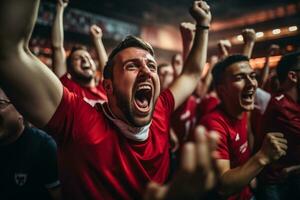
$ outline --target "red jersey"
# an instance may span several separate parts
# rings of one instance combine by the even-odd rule
[[[286,156],[284,156],[276,162],[266,167],[261,174],[260,179],[269,183],[278,183],[285,180],[284,179],[281,174],[281,170],[286,167],[293,165],[299,165],[300,163],[300,105],[292,99],[287,95],[283,93],[278,93],[271,98],[271,100],[263,117],[262,126],[262,130],[260,136],[260,145],[262,142],[263,138],[266,133],[271,132],[279,132],[283,133],[288,142],[288,147]]]
[[[198,119],[200,119],[207,114],[216,108],[216,107],[220,102],[220,100],[215,96],[210,94],[206,94],[199,104],[197,108],[197,114]]]
[[[195,96],[191,96],[172,114],[171,121],[171,126],[173,129],[179,140],[180,144],[180,146],[187,140],[190,133],[194,128],[196,123],[196,108],[199,103],[199,98],[198,100]]]
[[[68,90],[76,94],[81,97],[88,103],[93,106],[97,103],[99,102],[102,103],[105,101],[107,101],[107,98],[106,93],[100,81],[96,87],[88,87],[82,86],[71,79],[68,74],[66,74],[60,78],[60,80],[65,87],[69,89]]]
[[[219,159],[223,159],[230,160],[230,164],[231,168],[234,168],[244,164],[250,157],[250,149],[248,144],[247,123],[247,116],[246,112],[241,120],[230,118],[218,105],[215,109],[201,119],[200,124],[205,126],[209,130],[216,130],[219,134],[219,141],[217,151],[219,155]],[[245,186],[242,191],[228,198],[228,199],[233,200],[249,200],[253,196],[250,190],[249,186]]]
[[[168,135],[170,115],[174,108],[174,99],[169,89],[161,94],[157,101],[149,131],[149,136],[147,140],[143,142],[137,142],[127,139],[109,119],[104,115],[103,111],[90,106],[79,97],[64,88],[63,97],[59,106],[47,126],[49,132],[57,142],[58,146],[58,156],[63,193],[65,199],[83,200],[86,199],[141,199],[147,184],[150,180],[160,183],[164,183],[167,179],[169,172],[169,133]]]

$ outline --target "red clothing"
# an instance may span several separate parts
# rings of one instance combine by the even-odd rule
[[[260,136],[260,145],[262,142],[263,138],[266,133],[271,132],[279,132],[283,133],[288,142],[287,155],[281,158],[281,159],[265,168],[260,177],[262,181],[266,181],[268,183],[278,183],[285,180],[284,179],[281,174],[281,170],[286,167],[293,165],[299,165],[300,163],[300,105],[292,99],[287,95],[283,93],[278,93],[271,98],[271,100],[263,117],[262,126],[262,130]]]
[[[101,83],[101,82],[95,87],[85,87],[80,85],[71,79],[68,74],[66,74],[60,78],[60,80],[65,87],[69,89],[68,90],[74,93],[83,98],[88,103],[93,106],[98,102],[102,103],[105,101],[107,101],[107,98],[106,93]]]
[[[193,130],[194,129],[196,121],[196,108],[199,103],[199,98],[198,100],[195,96],[191,96],[172,114],[171,122],[171,126],[173,129],[179,140],[180,144],[180,146],[186,141],[192,129]]]
[[[169,121],[170,115],[174,108],[174,99],[170,91],[167,90],[161,94],[157,102],[149,132],[149,138],[143,142],[135,142],[127,139],[105,115],[102,110],[98,110],[90,106],[79,97],[70,92],[64,87],[63,98],[57,110],[48,124],[47,128],[50,133],[58,143],[58,155],[60,166],[60,170],[61,180],[63,184],[63,191],[65,199],[83,200],[86,199],[141,199],[147,183],[151,180],[160,183],[164,183],[168,177],[170,156],[169,155]]]
[[[213,130],[218,131],[219,135],[219,141],[217,149],[218,154],[220,159],[230,160],[230,164],[231,168],[234,168],[244,164],[250,157],[250,151],[248,143],[247,126],[247,116],[246,112],[241,120],[234,119],[229,117],[218,105],[214,110],[205,116],[201,119],[200,124],[205,126],[209,130]],[[250,190],[249,186],[245,186],[242,191],[228,198],[231,200],[235,199],[242,200],[249,200],[253,196]]]
[[[216,108],[216,107],[220,102],[220,101],[217,97],[213,95],[208,94],[204,96],[204,97],[199,104],[197,108],[197,111],[198,119],[200,119],[207,114]]]

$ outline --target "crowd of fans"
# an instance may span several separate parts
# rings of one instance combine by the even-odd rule
[[[148,200],[177,199],[228,199],[232,200],[273,199],[300,199],[300,52],[296,51],[282,56],[275,70],[269,70],[269,57],[280,54],[280,46],[273,44],[267,52],[265,66],[258,71],[252,68],[250,62],[256,39],[254,29],[244,29],[241,34],[244,40],[243,51],[239,54],[230,54],[231,45],[228,40],[221,40],[218,45],[221,54],[207,59],[207,48],[212,15],[208,4],[203,0],[194,1],[189,11],[195,23],[183,22],[180,26],[183,48],[183,52],[174,55],[169,63],[157,63],[157,57],[151,45],[136,36],[127,36],[107,55],[102,39],[104,32],[98,25],[87,27],[95,50],[82,45],[64,43],[63,16],[69,1],[57,0],[56,11],[53,15],[52,33],[49,40],[34,39],[29,43],[39,10],[39,0],[3,0],[0,4],[0,22],[3,26],[0,32],[0,157],[2,161],[0,167],[0,199],[144,199]]]

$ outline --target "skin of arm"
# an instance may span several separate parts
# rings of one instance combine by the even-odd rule
[[[95,47],[99,63],[98,71],[99,71],[101,75],[102,75],[104,68],[105,65],[108,59],[108,57],[105,48],[103,44],[102,39],[103,34],[101,28],[96,25],[92,25],[90,28],[90,34],[92,38],[93,43]],[[101,81],[102,79],[104,77],[101,77]]]
[[[3,25],[0,34],[0,85],[16,107],[31,122],[38,127],[42,127],[48,123],[58,106],[62,98],[63,87],[57,77],[40,61],[29,51],[27,44],[28,39],[31,35],[37,16],[39,4],[39,0],[30,0],[26,1],[16,0],[3,0],[0,4],[0,9],[1,13],[0,17],[0,21]],[[9,19],[10,23],[6,23]]]
[[[187,97],[191,95],[195,89],[201,77],[201,74],[206,61],[207,54],[208,34],[209,30],[204,28],[198,27],[200,28],[196,28],[196,32],[193,45],[184,65],[183,73],[177,78],[171,86],[170,89],[174,97],[175,103],[174,110],[185,101]],[[196,21],[197,25],[202,26],[210,26],[211,16],[208,5],[203,1],[195,1],[190,11],[191,15],[193,16]]]
[[[239,191],[244,187],[254,178],[258,175],[265,166],[274,161],[278,159],[286,154],[287,146],[287,140],[284,138],[282,133],[273,132],[267,134],[264,140],[263,144],[260,150],[245,163],[243,165],[230,169],[230,160],[220,159],[217,160],[217,165],[220,172],[220,193],[224,196],[229,196]]]
[[[64,37],[63,18],[64,10],[68,3],[68,1],[64,0],[58,0],[56,6],[56,16],[55,14],[52,30],[52,38],[51,38],[53,54],[53,71],[59,78],[66,74],[67,72],[66,55],[64,47]]]
[[[255,30],[253,29],[244,29],[242,32],[243,40],[244,42],[243,55],[247,56],[250,59],[251,58],[255,42],[256,38]]]

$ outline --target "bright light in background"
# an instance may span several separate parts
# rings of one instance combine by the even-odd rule
[[[287,29],[291,32],[298,30],[298,27],[296,26],[291,26]]]
[[[243,39],[242,35],[238,35],[237,38],[238,39],[236,40],[243,41]]]
[[[264,36],[264,33],[262,32],[257,32],[256,35],[257,38],[260,38]]]
[[[275,29],[271,32],[275,35],[282,33],[281,32],[281,30],[279,29]]]

